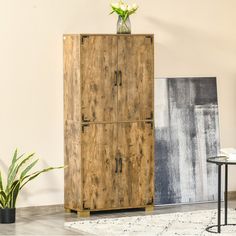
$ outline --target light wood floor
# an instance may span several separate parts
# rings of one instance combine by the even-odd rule
[[[16,223],[7,225],[0,224],[0,235],[19,235],[23,236],[32,235],[58,235],[84,235],[78,231],[74,231],[64,228],[64,222],[73,221],[79,220],[75,213],[65,213],[62,205],[57,205],[55,206],[33,207],[17,209],[17,216]],[[92,214],[90,218],[108,218],[117,217],[134,216],[138,216],[148,214],[161,214],[177,212],[182,212],[216,208],[216,203],[200,203],[202,204],[183,205],[167,206],[155,207],[155,210],[151,213],[146,213],[142,210],[138,210],[109,212],[101,212]],[[229,207],[234,208],[236,207],[236,201],[229,201]]]

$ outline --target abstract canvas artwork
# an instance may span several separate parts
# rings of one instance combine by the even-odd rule
[[[212,201],[217,200],[217,169],[215,165],[207,164],[206,159],[219,153],[220,146],[219,139],[219,131],[218,110],[217,93],[216,78],[213,77],[195,78],[165,78],[155,79],[155,204],[167,204]]]

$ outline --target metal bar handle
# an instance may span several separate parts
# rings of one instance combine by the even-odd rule
[[[120,173],[122,173],[122,158],[120,156],[119,161],[120,169]]]
[[[82,122],[90,122],[90,120],[85,118],[85,116],[86,115],[82,114]]]
[[[147,121],[144,123],[149,124],[151,125],[151,129],[153,129],[153,121]]]
[[[147,117],[146,120],[152,120],[153,118],[153,111],[151,111],[150,117]]]
[[[84,128],[89,126],[89,124],[82,124],[82,132],[83,134],[85,130],[86,129]]]
[[[117,86],[118,82],[118,72],[116,71],[114,71],[115,75],[115,81],[114,86]]]
[[[122,72],[123,71],[119,70],[119,78],[120,82],[119,80],[119,86],[122,86]]]
[[[118,158],[115,158],[116,164],[115,173],[118,173]]]

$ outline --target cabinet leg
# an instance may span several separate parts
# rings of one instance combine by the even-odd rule
[[[77,216],[80,217],[90,217],[90,211],[77,211]]]
[[[145,208],[145,209],[146,212],[150,212],[154,211],[154,206],[152,205],[147,205]]]
[[[71,209],[65,208],[64,211],[65,209],[65,213],[71,213]]]

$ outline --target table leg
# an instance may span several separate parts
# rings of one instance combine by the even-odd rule
[[[218,233],[222,232],[221,231],[221,225],[220,227],[221,223],[221,164],[219,164],[218,167]]]
[[[225,199],[224,197],[225,205],[225,225],[227,225],[227,219],[228,203],[228,166],[226,163],[225,168]]]

